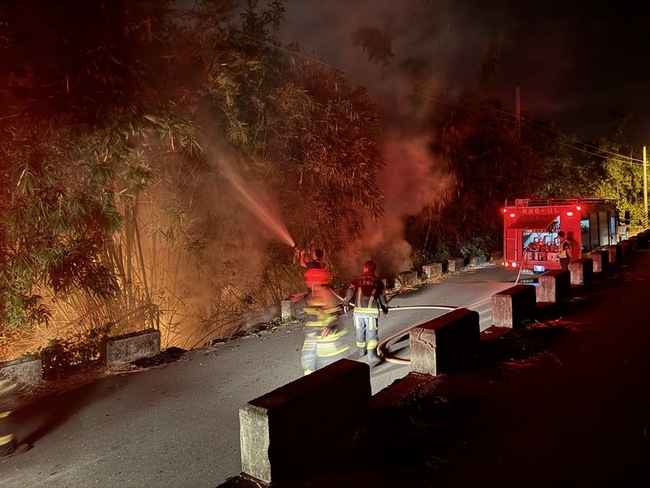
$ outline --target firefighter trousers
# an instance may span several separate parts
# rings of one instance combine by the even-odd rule
[[[333,329],[324,337],[322,336],[323,328],[318,328],[305,326],[305,338],[302,349],[301,360],[304,375],[310,374],[320,368],[322,368],[344,357],[349,349],[349,345],[344,342],[344,337],[347,333],[346,329],[339,330]]]
[[[360,355],[364,355],[369,350],[371,353],[376,352],[378,345],[378,319],[375,317],[353,315],[356,335],[356,344]]]

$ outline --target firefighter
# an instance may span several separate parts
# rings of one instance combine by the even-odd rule
[[[562,269],[568,269],[572,257],[572,253],[573,247],[572,242],[566,239],[564,231],[559,230],[557,234],[559,240],[558,247],[558,251],[557,255]]]
[[[360,356],[368,355],[368,363],[374,367],[381,361],[377,353],[378,341],[378,321],[380,310],[386,317],[389,310],[383,282],[376,275],[376,262],[368,259],[363,266],[363,274],[354,279],[347,290],[344,300],[344,304],[353,306],[353,318],[355,326],[357,349]]]
[[[539,237],[535,237],[531,243],[529,244],[528,248],[530,251],[532,260],[538,260],[538,255],[540,248]]]
[[[296,252],[299,254],[301,266],[308,269],[314,268],[323,269],[325,268],[324,259],[324,252],[321,248],[316,248],[311,254],[311,259],[308,259],[306,251],[296,247]]]
[[[0,379],[0,458],[14,454],[17,447],[17,439],[15,433],[8,433],[4,426],[7,422],[6,419],[11,413],[11,395],[16,387],[16,383],[12,383],[5,379]]]
[[[313,294],[313,286],[323,284],[323,286],[327,286],[332,280],[330,272],[326,269],[324,261],[324,252],[322,249],[318,248],[311,252],[311,260],[307,256],[307,252],[296,246],[295,248],[295,252],[301,266],[307,270],[304,273],[305,282],[309,291],[308,292],[308,297]]]
[[[570,262],[573,262],[581,257],[581,251],[580,247],[574,237],[573,231],[568,231],[566,234],[566,239],[570,245],[571,248],[569,253],[570,257]]]
[[[326,366],[342,358],[349,351],[349,346],[344,341],[344,337],[347,333],[346,329],[341,329],[338,320],[338,315],[340,308],[330,287],[332,280],[331,272],[323,268],[310,268],[305,273],[306,281],[310,291],[307,297],[307,307],[303,308],[307,316],[305,327],[305,338],[302,349],[301,362],[304,375],[311,374],[319,368]]]
[[[548,247],[547,242],[545,237],[544,236],[540,238],[539,245],[538,256],[538,260],[542,261],[546,261],[547,259]]]

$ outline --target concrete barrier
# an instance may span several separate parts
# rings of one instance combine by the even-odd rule
[[[630,252],[632,253],[639,249],[639,245],[638,238],[637,236],[630,236],[628,240]]]
[[[580,258],[576,260],[569,263],[569,269],[571,277],[571,284],[576,285],[584,285],[585,283],[593,278],[593,261],[589,258]]]
[[[65,351],[59,346],[48,346],[42,350],[40,355],[30,356],[0,363],[0,377],[7,379],[18,384],[22,387],[32,388],[40,385],[43,381],[63,379],[70,371],[64,373],[62,368],[70,368],[69,364],[61,362],[61,358],[66,358]],[[153,329],[146,330],[107,339],[102,352],[106,366],[123,364],[160,354],[160,331]]]
[[[553,269],[541,274],[538,278],[538,289],[537,302],[543,302],[558,303],[571,297],[571,288],[570,271],[562,269]]]
[[[142,331],[109,338],[106,343],[105,357],[107,366],[123,364],[131,362],[136,360],[154,356],[160,353],[160,347],[161,343],[159,330],[154,329],[147,329]]]
[[[335,468],[338,458],[349,456],[347,450],[355,433],[371,427],[371,390],[369,366],[364,363],[347,359],[341,359],[335,363],[296,380],[249,402],[239,410],[242,473],[268,483],[313,475]]]
[[[611,264],[615,264],[620,260],[618,259],[619,253],[618,247],[617,245],[613,245],[611,246],[607,246],[608,258],[608,262]]]
[[[534,319],[537,312],[536,287],[532,285],[516,285],[507,289],[492,296],[492,312],[493,326],[513,328],[525,327],[525,321]]]
[[[617,258],[619,261],[624,260],[624,258],[630,254],[630,247],[629,242],[628,240],[625,240],[618,242],[616,246],[617,248]]]
[[[592,258],[593,273],[598,274],[602,273],[608,270],[609,266],[609,252],[602,250],[598,250],[590,252],[587,257]]]
[[[453,258],[448,260],[447,265],[447,271],[450,272],[459,271],[465,267],[465,259],[463,258]]]
[[[650,231],[646,230],[639,232],[639,237],[644,244],[644,248],[647,249],[650,245]]]
[[[39,356],[24,356],[26,357],[0,363],[0,378],[5,379],[17,384],[19,388],[24,388],[29,389],[39,386],[43,381],[43,374],[42,361]]]
[[[396,274],[396,281],[398,281],[401,286],[406,286],[414,282],[418,279],[418,272],[409,270],[410,271],[406,271],[400,272]]]
[[[468,366],[478,348],[480,341],[480,321],[478,312],[463,308],[459,308],[451,311],[411,329],[409,333],[411,365],[412,372],[433,375],[453,372]]]
[[[438,276],[442,276],[443,272],[443,267],[442,263],[428,263],[430,264],[423,265],[422,269],[424,274],[428,278],[433,278]]]
[[[297,294],[293,296],[288,299],[282,300],[281,305],[281,316],[282,320],[290,320],[301,316],[306,305],[306,294]]]
[[[472,256],[471,258],[470,256],[469,266],[472,267],[476,267],[485,265],[486,261],[486,258],[482,256]]]

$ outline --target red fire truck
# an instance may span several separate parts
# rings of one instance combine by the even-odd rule
[[[563,230],[568,238],[572,238],[574,242],[572,259],[578,259],[585,253],[611,245],[615,245],[617,241],[617,212],[616,201],[611,199],[575,198],[564,199],[517,199],[513,201],[506,201],[503,209],[504,225],[504,265],[509,268],[541,272],[551,269],[560,269],[560,264],[557,257],[558,231]]]

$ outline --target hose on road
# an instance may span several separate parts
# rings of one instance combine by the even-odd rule
[[[414,328],[415,328],[424,322],[420,322],[401,331],[391,336],[380,343],[377,349],[378,354],[386,361],[391,363],[407,365],[412,363],[409,359],[398,358],[390,355],[388,348],[391,344],[398,342]],[[419,310],[444,310],[451,311],[460,308],[470,308],[484,303],[492,299],[491,297],[463,306],[447,306],[443,305],[395,307],[389,307],[389,312],[396,311]],[[520,261],[519,266],[519,270],[514,285],[518,284],[521,276],[522,268]]]

